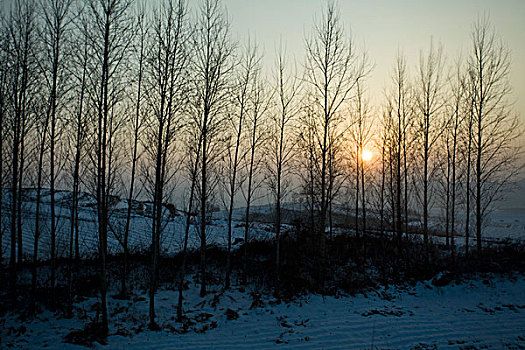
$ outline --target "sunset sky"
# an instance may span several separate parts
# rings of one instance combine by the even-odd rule
[[[342,20],[348,33],[352,33],[355,43],[361,48],[365,47],[375,67],[369,79],[370,96],[375,105],[381,102],[385,86],[389,85],[394,58],[398,49],[405,54],[409,68],[413,70],[417,63],[420,51],[428,49],[432,37],[436,43],[442,43],[448,62],[452,62],[462,53],[464,57],[469,53],[471,42],[470,38],[472,25],[479,15],[488,14],[498,33],[511,51],[512,64],[511,81],[514,91],[512,96],[521,119],[525,122],[525,0],[442,0],[438,1],[422,0],[405,0],[401,1],[381,0],[341,0],[337,2]],[[224,0],[232,25],[233,35],[239,38],[246,38],[248,33],[255,38],[265,53],[265,65],[270,68],[273,63],[275,50],[281,36],[286,45],[288,54],[294,55],[299,65],[304,60],[304,39],[311,31],[314,20],[320,18],[321,12],[326,6],[323,0]]]

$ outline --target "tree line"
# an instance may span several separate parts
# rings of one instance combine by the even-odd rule
[[[75,262],[80,260],[79,200],[84,192],[96,199],[102,326],[108,331],[106,259],[108,235],[115,235],[124,253],[120,293],[127,296],[129,242],[133,204],[137,197],[151,202],[150,326],[155,327],[155,297],[167,205],[174,201],[176,191],[183,188],[183,198],[176,205],[184,214],[183,262],[179,272],[178,319],[181,315],[189,233],[194,226],[200,238],[200,296],[207,294],[206,267],[207,232],[215,206],[227,209],[225,289],[231,285],[233,208],[245,205],[244,242],[250,242],[250,206],[262,196],[272,204],[276,247],[276,273],[279,277],[280,238],[283,231],[283,206],[293,198],[299,198],[310,232],[318,238],[320,255],[326,254],[326,241],[334,237],[334,216],[345,207],[352,211],[352,232],[361,237],[374,233],[391,234],[399,243],[413,233],[422,234],[425,246],[431,245],[430,211],[434,205],[443,208],[446,246],[455,255],[458,236],[463,236],[466,255],[472,238],[481,252],[484,219],[519,170],[521,128],[510,98],[510,53],[486,16],[478,18],[473,24],[468,52],[448,60],[441,45],[432,41],[411,70],[401,52],[395,57],[390,82],[381,105],[371,106],[366,82],[373,69],[372,61],[346,32],[336,4],[329,2],[304,40],[304,57],[299,63],[292,60],[281,42],[270,67],[264,67],[261,50],[252,37],[240,43],[232,38],[230,21],[220,0],[203,0],[191,10],[185,0],[164,0],[155,5],[129,0],[14,0],[2,14],[0,38],[0,195],[1,237],[9,242],[9,286],[16,291],[18,267],[27,255],[32,258],[32,291],[36,292],[39,243],[44,226],[49,225],[50,245],[49,257],[52,296],[57,283],[57,190],[71,190],[68,236],[68,284],[72,283]],[[23,247],[24,216],[22,204],[24,187],[36,189],[34,247]],[[123,229],[117,231],[112,224],[115,198],[124,198],[128,205]],[[50,192],[50,216],[44,220],[40,202],[46,188]],[[244,244],[244,265],[249,258]]]

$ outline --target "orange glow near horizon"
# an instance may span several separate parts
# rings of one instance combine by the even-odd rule
[[[362,160],[366,162],[370,161],[372,159],[373,155],[371,151],[364,149],[362,152]]]

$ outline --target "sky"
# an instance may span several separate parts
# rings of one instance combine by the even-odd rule
[[[454,62],[460,55],[467,56],[471,43],[470,37],[473,23],[479,16],[488,15],[497,32],[511,51],[511,84],[513,88],[511,99],[524,126],[525,124],[525,0],[335,0],[340,12],[340,17],[347,33],[352,36],[357,47],[366,50],[374,65],[368,81],[369,98],[374,105],[382,103],[385,89],[390,85],[393,64],[397,52],[401,51],[407,59],[408,68],[414,70],[419,59],[419,52],[428,50],[431,40],[442,44],[449,63]],[[251,36],[263,50],[265,67],[269,73],[275,62],[275,52],[280,40],[285,44],[288,55],[295,57],[298,64],[302,64],[304,57],[304,39],[311,33],[313,25],[326,7],[326,0],[222,0],[230,19],[233,36],[241,42]],[[187,0],[193,12],[200,3],[200,0]],[[7,8],[11,1],[7,0],[0,0],[0,7]],[[521,138],[525,147],[525,135]]]
[[[470,36],[474,21],[480,16],[488,15],[497,32],[511,51],[512,66],[511,71],[511,83],[513,90],[511,98],[523,124],[525,124],[525,0],[340,0],[336,2],[340,10],[340,17],[346,30],[360,49],[366,49],[375,67],[369,78],[369,95],[372,103],[381,103],[385,89],[391,82],[391,74],[395,56],[399,49],[405,55],[409,69],[414,70],[418,61],[421,50],[427,51],[431,41],[442,44],[448,62],[452,63],[461,54],[466,57],[471,46]],[[271,67],[275,58],[275,50],[281,38],[287,49],[287,53],[294,56],[299,65],[304,61],[304,38],[311,33],[315,20],[320,18],[322,11],[326,6],[326,0],[223,0],[231,21],[233,35],[243,41],[249,35],[255,39],[264,52],[266,67]]]

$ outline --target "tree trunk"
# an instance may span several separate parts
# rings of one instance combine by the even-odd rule
[[[356,190],[355,197],[355,230],[356,238],[359,238],[359,212],[360,182],[360,172],[359,159],[360,149],[359,144],[356,149],[356,168],[355,189]]]
[[[38,165],[37,176],[37,190],[36,201],[35,224],[35,233],[33,251],[32,283],[32,288],[33,298],[37,297],[36,296],[37,278],[37,266],[39,245],[40,233],[40,216],[42,180],[43,165],[43,161],[45,150],[45,143],[47,132],[48,122],[48,118],[46,117],[42,134],[42,139],[40,144]]]
[[[141,94],[143,70],[144,44],[143,38],[141,38],[141,45],[140,50],[137,95],[137,99],[135,107],[134,140],[133,140],[132,163],[130,185],[128,200],[128,204],[123,242],[123,250],[124,258],[123,269],[121,279],[121,295],[123,299],[128,297],[127,285],[128,267],[128,257],[129,253],[128,244],[132,208],[132,204],[134,193],[135,178],[138,148],[139,128],[139,124],[141,100]]]
[[[184,280],[186,271],[187,251],[188,241],[189,237],[189,233],[191,222],[191,217],[193,213],[193,205],[195,190],[197,183],[197,174],[201,149],[201,144],[202,134],[199,139],[196,156],[191,175],[191,183],[190,196],[186,215],[186,219],[184,239],[182,257],[182,261],[180,270],[179,275],[178,298],[177,317],[177,322],[182,322],[183,310],[183,298]]]
[[[446,249],[449,249],[449,217],[450,209],[449,211],[450,205],[450,171],[451,165],[450,152],[449,141],[448,136],[446,140],[447,156],[447,167],[445,195],[446,196],[445,205],[445,227],[446,245]]]
[[[241,108],[235,146],[233,168],[232,170],[233,172],[230,184],[230,200],[228,214],[228,230],[227,241],[228,239],[227,248],[226,275],[225,278],[225,289],[229,289],[230,285],[231,265],[232,231],[232,220],[234,204],[234,200],[236,189],[236,178],[238,163],[238,156],[240,145],[244,112],[244,100],[241,103]],[[247,243],[245,240],[245,247]]]
[[[255,152],[256,144],[257,120],[258,116],[254,115],[254,119],[252,133],[250,161],[248,179],[247,202],[245,216],[245,223],[244,242],[245,240],[244,249],[244,260],[245,272],[248,258],[248,244],[250,240],[249,233],[250,221],[250,209],[252,192],[252,188],[254,168]]]
[[[364,167],[364,163],[365,162],[361,161],[361,183],[362,203],[361,202],[362,209],[362,218],[363,224],[362,226],[363,238],[365,238],[367,228],[366,223],[366,201],[365,184]],[[363,239],[363,244],[364,246],[365,242]]]
[[[382,144],[381,153],[382,156],[381,161],[381,177],[380,198],[380,229],[381,237],[383,237],[385,228],[384,221],[384,208],[385,204],[384,204],[385,182],[385,148],[384,144]]]
[[[469,248],[470,230],[469,226],[470,222],[470,179],[471,165],[472,127],[472,116],[469,116],[468,140],[467,157],[467,162],[466,185],[466,208],[465,231],[465,253],[468,257],[469,252]]]
[[[20,158],[18,176],[18,194],[17,206],[18,204],[17,213],[18,211],[17,220],[18,246],[18,264],[22,265],[23,261],[23,233],[22,210],[23,180],[24,176],[25,150],[25,121],[23,121],[22,126],[20,142]],[[22,113],[25,115],[25,112]]]
[[[201,178],[201,208],[200,236],[201,243],[200,248],[200,280],[201,284],[200,291],[200,296],[203,297],[206,295],[206,222],[207,182],[207,145],[207,135],[208,111],[205,109],[202,134],[202,155]]]

